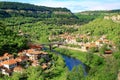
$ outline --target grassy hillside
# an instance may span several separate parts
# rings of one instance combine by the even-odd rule
[[[120,23],[113,22],[112,20],[107,20],[102,18],[98,18],[100,19],[97,19],[87,24],[86,24],[79,28],[79,33],[84,34],[88,34],[88,33],[93,36],[96,36],[107,35],[108,38],[112,40],[116,43],[120,43]]]

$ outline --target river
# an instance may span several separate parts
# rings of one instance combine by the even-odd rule
[[[54,50],[51,50],[51,52],[53,52],[59,55],[63,55],[62,56],[64,60],[66,65],[70,71],[74,68],[73,67],[80,65],[83,67],[84,73],[86,75],[87,75],[86,68],[88,66],[86,66],[79,60],[69,56],[61,54],[58,52]],[[44,47],[44,48],[42,49],[47,50],[49,49]]]
[[[79,60],[69,56],[61,54],[58,52],[54,50],[51,51],[54,52],[59,55],[63,55],[62,56],[64,60],[66,65],[70,71],[74,68],[73,67],[80,65],[83,67],[84,73],[86,75],[87,75],[86,68],[88,66],[86,66]]]

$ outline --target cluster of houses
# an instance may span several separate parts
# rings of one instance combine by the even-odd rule
[[[36,66],[40,65],[39,59],[44,58],[48,59],[49,57],[47,52],[42,51],[38,49],[31,48],[31,49],[24,50],[18,53],[17,57],[13,56],[12,54],[6,53],[2,56],[0,56],[0,72],[3,74],[8,75],[12,75],[13,72],[18,72],[22,73],[23,70],[29,66]],[[41,64],[42,69],[46,69],[48,66],[48,62],[44,63]],[[27,63],[29,62],[32,63],[28,65]],[[23,63],[25,65],[23,68]]]
[[[84,43],[81,45],[81,49],[86,50],[86,51],[93,47],[95,48],[99,48],[103,46],[105,44],[109,45],[106,47],[110,49],[114,48],[115,48],[115,47],[112,41],[108,40],[106,37],[102,36],[101,38],[95,41]],[[112,45],[112,47],[108,46],[111,45]]]
[[[109,20],[115,21],[116,22],[120,22],[120,15],[114,15],[110,16],[104,16],[104,19]]]
[[[107,39],[105,35],[101,36],[98,40],[97,38],[96,41],[90,41],[91,37],[87,35],[83,34],[85,35],[75,34],[77,35],[66,33],[56,36],[48,38],[52,40],[53,37],[53,39],[56,38],[61,38],[65,44],[71,44],[80,46],[82,51],[87,51],[92,47],[99,48],[103,46],[104,44],[111,45],[112,45],[112,48],[115,48],[115,46],[113,42]],[[77,39],[80,39],[82,41],[77,41]],[[85,41],[86,40],[88,41]]]

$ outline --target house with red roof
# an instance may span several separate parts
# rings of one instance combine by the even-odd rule
[[[2,62],[6,60],[13,59],[15,57],[13,55],[6,53],[4,55],[0,57],[0,62]]]
[[[4,67],[8,69],[12,69],[17,66],[17,63],[15,59],[9,59],[11,60],[7,60],[1,63],[3,66]]]
[[[1,70],[2,74],[9,75],[7,76],[12,75],[13,72],[22,72],[23,70],[22,66],[21,68],[21,63],[28,62],[28,61],[33,62],[31,64],[32,66],[36,66],[40,65],[38,60],[41,58],[49,58],[45,56],[49,53],[43,51],[37,50],[39,49],[35,49],[31,48],[33,49],[23,50],[23,51],[18,53],[18,57],[14,58],[14,56],[10,54],[6,53],[2,56],[0,58],[0,72]]]
[[[20,56],[16,58],[15,57],[16,62],[21,63],[27,62],[29,58],[26,56]]]

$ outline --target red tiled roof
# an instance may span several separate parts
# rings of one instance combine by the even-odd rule
[[[17,63],[15,59],[9,59],[11,60],[7,60],[3,62],[1,63],[3,64],[9,65],[16,64]]]
[[[33,54],[37,55],[42,54],[48,54],[46,52],[42,51],[37,51],[33,49],[31,49],[27,50],[28,55],[29,54]]]
[[[24,60],[28,60],[28,57],[26,56],[19,56],[21,57],[17,57],[15,60],[18,62],[22,62]]]
[[[13,57],[13,55],[6,53],[4,55],[0,57],[0,61],[1,60],[8,58]]]

